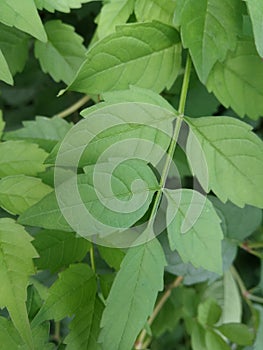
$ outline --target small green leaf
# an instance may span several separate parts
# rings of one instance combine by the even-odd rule
[[[184,262],[190,262],[196,267],[202,267],[208,270],[221,274],[222,270],[221,242],[223,235],[220,225],[220,220],[210,201],[198,192],[186,189],[178,190],[167,190],[163,190],[168,202],[167,216],[168,230],[168,235],[170,246],[172,250],[176,249]]]
[[[130,350],[140,330],[143,328],[147,318],[152,312],[158,291],[162,290],[163,286],[163,272],[165,264],[165,258],[161,247],[158,241],[156,239],[139,246],[130,248],[127,253],[122,263],[121,268],[115,279],[109,296],[107,300],[106,307],[102,317],[101,324],[102,330],[98,341],[102,343],[102,350]],[[118,310],[118,317],[116,317],[116,310]]]
[[[74,32],[74,27],[63,23],[59,20],[45,22],[45,28],[48,38],[47,42],[36,41],[35,46],[35,56],[39,59],[41,67],[43,71],[50,74],[55,81],[64,81],[67,85],[71,82],[80,66],[85,58],[85,48],[82,44],[83,39],[79,35]]]
[[[252,345],[254,339],[254,335],[249,328],[245,324],[239,323],[225,323],[227,324],[223,324],[216,329],[220,331],[220,332],[232,342],[233,342],[239,345],[245,346]]]
[[[106,262],[108,265],[116,270],[119,270],[120,268],[121,263],[125,255],[125,254],[122,250],[115,248],[106,247],[102,246],[98,246],[98,249],[101,256]]]
[[[27,291],[27,287],[29,283],[29,276],[34,273],[34,268],[32,259],[38,257],[37,253],[31,243],[32,239],[30,235],[25,231],[23,227],[17,224],[12,219],[2,218],[0,221],[0,278],[1,282],[0,291],[0,308],[6,307],[13,322],[21,337],[25,342],[29,349],[33,349],[33,342],[32,335],[28,319],[26,307]]]
[[[175,5],[176,7],[175,1],[171,0],[166,0],[165,3],[161,0],[137,0],[135,4],[135,7],[134,11],[138,22],[142,22],[156,20],[160,21],[167,24],[172,25],[173,20],[173,16],[175,9]]]
[[[12,27],[13,26],[23,31],[44,42],[47,40],[46,34],[40,18],[35,5],[34,0],[26,0],[22,1],[12,0],[1,0],[0,5],[0,22],[4,23],[4,24]]]
[[[198,314],[197,318],[200,324],[204,327],[209,326],[213,326],[219,319],[221,315],[221,309],[219,305],[214,300],[210,298],[211,299],[207,299],[203,302],[198,305]]]
[[[35,176],[37,173],[45,170],[43,163],[47,155],[48,154],[38,147],[36,144],[32,144],[24,141],[7,141],[0,144],[0,178],[5,176],[22,174],[27,175]]]
[[[181,49],[178,32],[172,27],[156,22],[151,23],[135,23],[117,27],[116,32],[101,40],[90,49],[87,54],[86,59],[73,82],[69,85],[68,89],[89,94],[100,94],[107,91],[128,89],[130,85],[134,85],[160,92],[166,87],[170,87],[174,81],[180,68],[181,62]]]
[[[208,350],[212,349],[215,350],[231,350],[230,346],[222,339],[223,338],[213,331],[207,330],[205,334],[205,340],[206,346]]]
[[[58,11],[62,12],[69,13],[71,9],[77,9],[81,8],[82,4],[94,1],[100,1],[98,0],[58,0],[60,1],[54,0],[34,0],[38,9],[42,10],[43,9],[53,13],[53,12]]]
[[[252,128],[247,124],[231,117],[204,117],[192,119],[188,118],[186,120],[195,136],[199,139],[206,159],[208,169],[209,181],[209,186],[221,201],[225,202],[229,199],[235,204],[242,207],[246,204],[253,205],[263,209],[263,189],[261,185],[263,182],[263,143],[251,130]],[[190,151],[193,145],[188,137],[187,146]],[[196,173],[201,185],[204,180]]]
[[[3,54],[1,48],[0,51],[0,80],[2,80],[7,83],[11,85],[13,85],[13,78],[7,63],[5,58]]]
[[[42,230],[36,234],[33,244],[35,248],[39,254],[39,258],[35,260],[35,265],[40,269],[48,269],[52,272],[57,271],[63,267],[69,266],[70,264],[81,261],[85,256],[90,247],[90,243],[84,238],[78,237],[72,232],[55,231]]]
[[[255,0],[246,0],[250,16],[252,22],[254,35],[255,39],[255,45],[256,43],[257,50],[260,56],[263,57],[263,4],[261,1]]]

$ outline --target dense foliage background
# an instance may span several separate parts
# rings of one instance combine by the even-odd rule
[[[0,132],[0,347],[4,350],[22,349],[121,350],[139,349],[166,350],[188,350],[263,349],[263,275],[262,264],[263,232],[262,219],[263,197],[263,123],[263,2],[259,0],[118,0],[100,1],[78,0],[0,0]],[[137,123],[133,130],[129,122],[103,134],[101,143],[91,145],[79,166],[79,186],[89,182],[89,171],[98,159],[98,153],[123,138],[141,138],[145,135],[163,148],[174,160],[179,170],[184,191],[179,213],[169,227],[156,239],[137,247],[118,249],[95,244],[77,234],[61,215],[54,192],[54,167],[59,145],[67,133],[84,117],[91,122],[105,108],[114,115],[124,103],[124,109],[141,113],[143,128]],[[171,114],[170,127],[176,118],[184,120],[203,146],[210,177],[206,191],[205,210],[189,232],[181,234],[181,224],[190,205],[194,173],[201,184],[198,171],[186,158],[173,133],[168,141],[153,135],[144,112],[145,103],[149,104],[153,119],[161,116],[163,110]],[[162,173],[150,171],[156,165],[136,160],[119,170],[118,177],[127,188],[130,196],[134,194],[130,185],[134,175],[143,177],[154,187],[148,204],[130,226],[139,220],[145,221],[158,205],[159,181],[166,180]],[[169,211],[177,211],[175,191],[166,190]],[[105,221],[120,223],[123,217],[103,212]],[[125,199],[123,187],[115,183],[119,198]],[[174,188],[174,174],[168,174],[168,183]],[[100,207],[95,207],[92,214],[100,216]]]

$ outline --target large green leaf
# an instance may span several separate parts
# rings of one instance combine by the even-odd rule
[[[162,0],[137,0],[135,4],[135,9],[134,9],[137,20],[140,22],[155,20],[158,20],[164,23],[168,24],[172,24],[176,4],[174,0],[166,0],[165,2]]]
[[[97,20],[98,26],[97,31],[99,39],[101,39],[106,36],[114,32],[116,26],[126,23],[133,11],[134,7],[134,0],[111,0],[105,4],[102,9]]]
[[[45,170],[43,163],[47,155],[43,150],[38,148],[37,144],[33,144],[23,141],[7,141],[0,144],[0,178],[5,176],[22,174],[27,175],[37,175],[37,173]]]
[[[43,183],[42,183],[40,179],[23,175],[17,175],[15,176],[11,176],[5,177],[0,180],[0,206],[10,213],[13,214],[21,214],[31,206],[38,202],[40,200],[52,190],[50,187]]]
[[[223,235],[220,225],[220,220],[211,202],[199,193],[191,190],[184,189],[182,190],[165,190],[164,193],[168,201],[167,217],[169,242],[172,250],[176,249],[184,262],[190,262],[196,267],[202,267],[208,270],[221,274],[222,272],[222,263],[221,242]]]
[[[84,238],[78,237],[72,232],[55,231],[41,230],[43,231],[38,232],[34,239],[33,244],[39,254],[39,258],[35,260],[35,265],[40,269],[48,269],[52,272],[58,271],[60,269],[73,263],[81,261],[85,256],[90,247],[90,243]]]
[[[23,227],[17,224],[11,219],[3,218],[0,222],[0,278],[1,282],[0,287],[0,308],[6,307],[14,324],[20,335],[27,345],[29,349],[33,349],[33,341],[27,314],[26,306],[25,302],[27,298],[27,287],[29,283],[29,276],[34,273],[33,258],[37,257],[37,253],[31,243],[32,238],[24,229]]]
[[[152,312],[157,296],[158,291],[162,290],[163,286],[163,272],[165,264],[165,258],[161,247],[158,241],[155,239],[147,243],[129,249],[122,263],[121,268],[115,279],[109,295],[103,315],[101,323],[102,330],[99,339],[102,344],[102,350],[130,350],[132,347],[139,332],[143,327],[148,317]],[[116,310],[118,310],[118,317],[116,317]]]
[[[75,79],[68,88],[72,90],[78,91],[90,94],[99,94],[106,91],[127,89],[131,85],[147,88],[159,92],[166,87],[170,87],[177,75],[180,68],[181,60],[181,49],[178,32],[172,27],[156,22],[151,23],[136,23],[117,27],[116,32],[108,36],[100,41],[89,50],[85,61],[81,67]]]
[[[243,40],[238,42],[238,45],[234,53],[229,52],[224,62],[216,64],[210,74],[207,83],[208,90],[213,92],[220,102],[226,107],[231,107],[238,115],[242,117],[246,114],[253,119],[258,119],[263,113],[263,68],[262,59],[260,58],[252,41],[247,41]]]
[[[263,2],[258,0],[246,0],[250,16],[252,22],[254,35],[255,39],[255,42],[257,49],[258,52],[261,57],[263,56]]]
[[[38,14],[34,0],[25,0],[21,1],[13,0],[1,0],[0,5],[0,22],[1,22],[9,26],[14,26],[40,40],[45,42],[47,39],[45,31],[40,18]]]
[[[205,117],[192,119],[188,118],[186,120],[192,131],[200,141],[207,163],[209,174],[209,186],[221,201],[225,202],[229,199],[235,204],[242,207],[246,204],[257,206],[263,209],[263,190],[261,185],[263,182],[263,143],[256,135],[251,132],[251,127],[247,124],[236,119],[228,117]],[[190,150],[194,145],[189,138],[187,146]],[[199,180],[202,185],[203,180],[200,176]],[[189,151],[194,153],[194,150]]]
[[[37,41],[35,45],[35,56],[39,59],[41,67],[43,71],[50,74],[55,81],[64,81],[67,85],[71,82],[81,64],[85,58],[85,48],[82,44],[83,39],[79,35],[74,32],[74,27],[63,23],[59,20],[46,21],[45,28],[49,40],[45,43]]]
[[[180,17],[177,21],[181,26],[182,39],[184,47],[189,48],[196,70],[201,81],[205,82],[211,69],[217,61],[223,61],[228,51],[236,48],[237,36],[242,26],[242,19],[241,4],[239,0],[224,0],[220,1],[216,0],[179,0],[177,6],[176,12],[180,11]]]
[[[0,80],[2,80],[7,83],[11,85],[13,85],[13,78],[7,63],[5,58],[3,54],[1,48],[0,51]]]
[[[97,0],[49,0],[34,0],[36,4],[36,5],[40,10],[45,9],[50,12],[60,11],[61,12],[69,13],[71,9],[76,9],[81,8],[82,4],[94,1],[99,1]]]

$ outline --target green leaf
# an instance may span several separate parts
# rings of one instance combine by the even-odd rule
[[[126,23],[133,11],[134,7],[134,0],[111,0],[103,6],[99,16],[96,21],[98,25],[97,30],[98,38],[101,39],[110,34],[114,32],[117,25],[120,25]]]
[[[181,47],[179,41],[179,34],[174,28],[157,22],[152,23],[136,23],[117,27],[116,33],[110,35],[100,41],[91,48],[88,52],[85,61],[81,67],[74,81],[69,85],[68,89],[89,94],[99,94],[106,91],[129,89],[130,84],[160,92],[166,87],[170,87],[174,81],[180,68],[181,60]]]
[[[134,9],[137,20],[140,22],[156,20],[160,21],[167,24],[172,25],[173,21],[173,16],[175,9],[175,5],[176,7],[175,1],[171,0],[166,0],[164,3],[163,0],[137,0],[135,4],[135,9]]]
[[[217,326],[217,330],[230,340],[230,341],[240,345],[244,346],[253,345],[254,335],[249,328],[245,324],[237,323],[227,323],[222,325],[218,327]]]
[[[254,345],[254,349],[252,350],[261,350],[263,342],[263,307],[261,305],[257,305],[254,307],[258,310],[259,316],[259,327],[258,325],[256,340]]]
[[[193,350],[210,350],[210,349],[206,347],[205,340],[205,330],[197,323],[195,323],[193,329],[191,333],[191,343]]]
[[[121,250],[116,248],[112,248],[99,245],[98,248],[100,254],[102,258],[110,267],[116,269],[114,270],[119,270],[120,268],[121,263],[125,255],[125,253]]]
[[[198,192],[186,189],[178,190],[171,190],[165,189],[164,192],[168,201],[167,217],[168,229],[168,235],[170,246],[172,250],[176,249],[184,262],[190,262],[196,267],[202,267],[210,271],[222,274],[221,242],[223,235],[220,225],[220,220],[210,201]]]
[[[5,176],[22,174],[35,176],[37,173],[45,170],[43,163],[47,155],[43,150],[38,148],[37,144],[33,144],[23,141],[7,141],[0,144],[0,178]]]
[[[1,141],[3,131],[5,127],[5,123],[3,119],[3,115],[1,109],[0,112],[0,139]]]
[[[85,238],[77,237],[73,232],[53,231],[43,230],[36,234],[33,244],[35,248],[39,254],[39,258],[35,260],[35,265],[40,269],[48,269],[52,272],[55,272],[64,267],[68,266],[73,263],[81,261],[85,256],[90,247],[90,244]]]
[[[27,60],[28,54],[28,47],[29,37],[24,33],[20,31],[15,28],[11,28],[0,23],[0,46],[3,53],[5,57],[11,72],[14,76],[14,74],[23,70]]]
[[[0,221],[0,278],[1,282],[0,291],[0,308],[6,307],[13,322],[21,337],[25,342],[29,349],[33,349],[33,343],[32,336],[27,314],[26,305],[25,303],[27,298],[27,287],[29,283],[29,276],[34,273],[34,268],[32,259],[38,256],[35,250],[31,244],[32,237],[25,231],[23,227],[17,224],[12,219],[2,218]]]
[[[8,212],[12,214],[21,214],[44,197],[46,195],[52,191],[50,187],[42,183],[40,179],[23,175],[17,175],[15,176],[11,176],[5,177],[0,180],[0,206]]]
[[[255,39],[255,42],[257,49],[258,52],[261,57],[263,56],[263,3],[257,0],[246,0],[250,16],[252,22],[254,35]]]
[[[210,298],[208,299],[198,305],[198,313],[197,318],[200,324],[205,327],[208,326],[213,326],[219,319],[221,315],[221,309],[220,307],[215,300],[214,300]]]
[[[224,62],[216,64],[210,74],[207,83],[208,90],[213,92],[220,102],[226,107],[231,107],[241,118],[246,114],[253,119],[258,119],[263,113],[263,69],[262,60],[258,55],[253,42],[243,40],[238,42],[236,50],[234,53],[230,52]]]
[[[224,60],[228,51],[235,49],[237,41],[237,34],[241,31],[242,25],[242,20],[241,3],[237,0],[226,0],[218,2],[217,0],[187,0],[178,2],[181,7],[179,24],[181,25],[182,40],[185,48],[189,48],[196,70],[201,81],[206,82],[209,73],[216,62]]]
[[[5,140],[17,140],[21,139],[36,143],[42,148],[49,152],[53,149],[57,142],[61,141],[68,131],[71,129],[72,125],[71,123],[67,123],[64,119],[57,117],[49,118],[45,117],[37,116],[34,121],[23,121],[23,128],[16,130],[7,132],[3,135]]]
[[[228,199],[238,206],[242,207],[246,204],[248,204],[263,208],[263,190],[261,185],[263,182],[263,143],[255,134],[251,132],[251,127],[247,124],[231,117],[205,117],[192,119],[188,118],[186,120],[192,131],[198,139],[201,144],[207,163],[209,179],[209,186],[222,202],[226,202]],[[195,152],[190,148],[195,146],[190,137],[186,143],[190,152]],[[201,185],[204,180],[196,173]]]
[[[165,264],[165,258],[161,247],[158,241],[156,239],[139,246],[130,248],[127,253],[122,263],[121,268],[116,277],[106,304],[101,323],[102,330],[99,339],[102,344],[102,349],[113,350],[130,350],[140,330],[143,328],[147,318],[153,310],[158,291],[162,290],[163,286],[163,272]],[[116,310],[118,310],[118,317],[116,317]]]
[[[34,0],[26,0],[22,1],[12,0],[1,0],[0,5],[0,22],[4,23],[4,24],[12,27],[13,26],[23,31],[44,42],[47,40],[46,34],[40,18],[35,5]]]
[[[36,4],[36,5],[40,10],[44,9],[50,12],[58,11],[62,12],[69,13],[71,9],[77,9],[81,8],[82,4],[94,1],[99,1],[97,0],[58,0],[60,1],[54,0],[34,0]]]
[[[209,330],[207,330],[205,334],[205,341],[207,349],[220,350],[228,350],[232,349],[228,345],[222,338],[221,336],[214,332]]]
[[[63,23],[59,20],[53,20],[45,23],[45,28],[48,39],[45,43],[38,41],[35,44],[35,56],[39,59],[41,67],[43,71],[50,74],[55,81],[59,81],[61,80],[67,84],[71,82],[80,66],[85,58],[85,48],[82,44],[83,38],[74,32],[74,27]]]
[[[8,84],[13,85],[13,78],[7,63],[5,58],[3,54],[1,48],[0,50],[0,80],[2,80]]]

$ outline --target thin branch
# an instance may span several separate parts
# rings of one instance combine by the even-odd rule
[[[87,95],[83,97],[75,103],[69,107],[54,116],[56,116],[62,118],[64,118],[75,112],[84,105],[90,100],[90,96]]]

